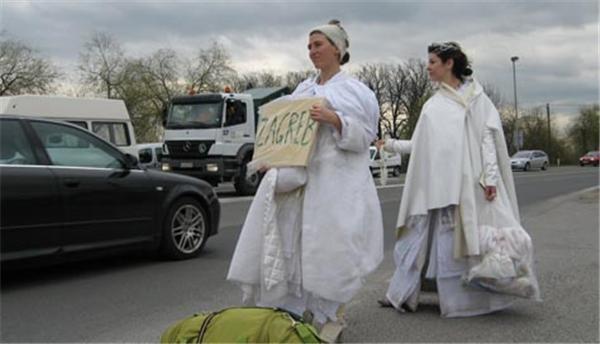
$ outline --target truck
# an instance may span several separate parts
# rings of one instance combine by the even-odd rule
[[[39,95],[19,95],[15,96],[0,96],[0,114],[37,117],[68,122],[82,127],[110,142],[125,153],[137,156],[136,139],[134,129],[128,112],[123,100],[115,99],[87,98]]]
[[[260,181],[260,174],[246,175],[247,163],[252,160],[258,120],[258,107],[289,93],[289,87],[269,87],[267,88],[253,88],[240,93],[206,93],[173,97],[164,115],[163,124],[165,128],[162,161],[162,170],[196,177],[207,181],[215,186],[222,182],[232,182],[238,195],[254,195]]]

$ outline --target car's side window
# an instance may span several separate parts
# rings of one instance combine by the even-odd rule
[[[0,120],[0,164],[21,165],[31,165],[36,163],[32,148],[21,125],[18,120],[13,120],[8,119],[4,120]]]
[[[150,148],[146,148],[139,150],[139,154],[138,152],[139,158],[139,162],[142,163],[148,163],[152,162],[152,149]]]
[[[157,147],[156,149],[155,147],[155,153],[157,161],[158,162],[160,162],[162,159],[162,149],[161,147]]]
[[[60,124],[33,121],[32,126],[39,137],[51,160],[54,165],[84,167],[113,168],[120,168],[123,166],[119,158],[119,153],[114,151],[115,149],[83,130]]]
[[[96,134],[108,141],[118,146],[128,146],[130,143],[129,136],[127,131],[127,127],[125,123],[111,122],[92,122],[92,131]]]

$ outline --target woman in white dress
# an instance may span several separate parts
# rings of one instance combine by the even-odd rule
[[[320,123],[314,149],[306,168],[270,168],[264,177],[250,208],[234,253],[227,279],[242,286],[244,303],[280,307],[299,314],[310,310],[317,324],[337,321],[339,308],[351,299],[362,286],[365,276],[377,267],[383,256],[383,231],[380,205],[369,169],[369,146],[376,136],[379,110],[375,95],[366,86],[340,69],[349,59],[347,34],[336,20],[310,30],[308,46],[310,58],[320,75],[303,81],[289,98],[322,97],[326,99],[328,106],[314,106],[310,112],[311,118]]]
[[[480,262],[483,250],[480,246],[479,229],[485,225],[513,226],[522,238],[519,244],[527,254],[531,254],[531,240],[519,225],[519,214],[510,165],[499,114],[477,81],[469,77],[472,73],[467,57],[456,42],[429,45],[428,72],[431,80],[439,84],[439,89],[424,105],[411,140],[379,140],[376,145],[390,151],[411,154],[397,222],[399,238],[394,249],[395,271],[384,299],[377,301],[383,306],[392,306],[401,311],[416,311],[424,275],[426,279],[435,280],[442,317],[470,316],[488,313],[508,307],[515,297],[467,285],[464,279],[475,262]],[[528,284],[518,292],[527,297],[538,297],[537,283],[528,264]]]

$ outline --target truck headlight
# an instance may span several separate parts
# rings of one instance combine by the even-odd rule
[[[214,164],[210,163],[212,164],[207,164],[206,167],[207,171],[210,172],[218,172],[219,169],[217,164]]]

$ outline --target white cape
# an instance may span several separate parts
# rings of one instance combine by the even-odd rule
[[[450,205],[458,205],[460,220],[455,231],[454,256],[479,255],[478,218],[479,209],[486,203],[482,189],[483,170],[482,155],[482,144],[484,128],[492,129],[500,174],[497,185],[497,202],[511,213],[516,222],[520,221],[511,169],[500,118],[496,108],[484,93],[480,84],[473,79],[463,97],[450,87],[442,84],[439,90],[424,105],[412,138],[411,160],[408,169],[396,228],[403,229],[409,216],[424,215],[431,209],[443,208]]]

